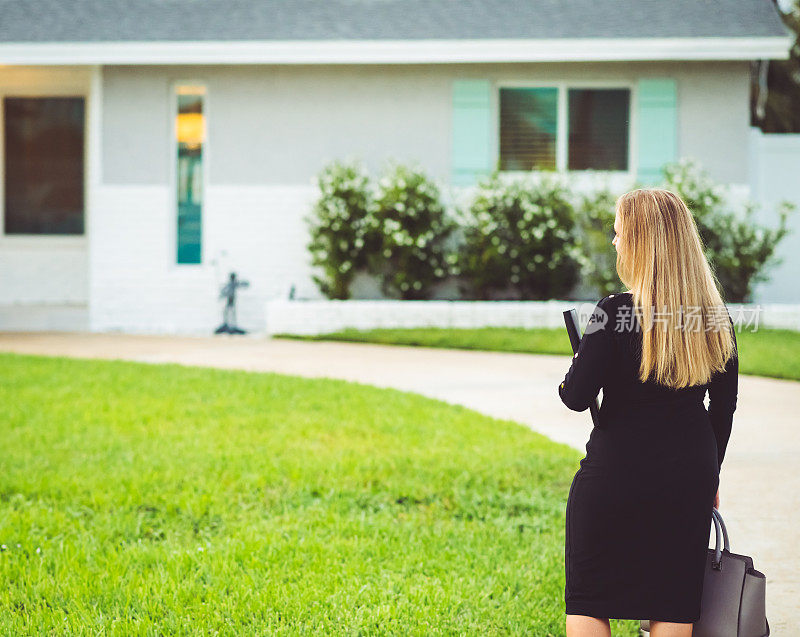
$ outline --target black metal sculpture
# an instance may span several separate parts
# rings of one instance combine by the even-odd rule
[[[241,329],[236,326],[235,299],[237,287],[245,288],[249,286],[249,282],[237,279],[235,272],[231,272],[229,281],[221,290],[220,298],[226,298],[226,304],[223,311],[223,324],[215,330],[215,334],[223,333],[238,334],[244,334],[247,332]]]

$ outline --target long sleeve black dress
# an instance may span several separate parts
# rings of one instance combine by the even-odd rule
[[[641,352],[641,333],[633,313],[632,293],[610,294],[598,303],[589,326],[607,316],[603,329],[586,329],[576,356],[558,390],[562,402],[573,411],[585,411],[602,387],[603,393],[598,425],[592,431],[570,489],[566,507],[565,574],[565,613],[607,618],[694,623],[700,615],[703,580],[714,499],[719,483],[719,472],[729,440],[738,387],[738,355],[731,357],[724,372],[715,374],[709,384],[674,390],[650,381],[642,383],[637,376]],[[707,411],[703,401],[708,390],[710,403]]]

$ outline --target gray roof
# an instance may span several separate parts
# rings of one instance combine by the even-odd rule
[[[550,38],[698,37],[754,37],[787,36],[787,31],[772,0],[0,0],[0,42],[196,41],[203,40],[300,40]]]

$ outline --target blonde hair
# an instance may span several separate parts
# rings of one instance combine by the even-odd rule
[[[621,281],[628,286],[633,296],[634,312],[642,332],[642,348],[639,375],[641,382],[651,379],[657,383],[673,388],[707,384],[715,371],[723,371],[729,358],[737,355],[729,316],[719,289],[719,282],[705,256],[695,220],[684,201],[672,191],[655,188],[631,190],[618,198],[615,207],[621,223],[616,268]],[[696,308],[695,322],[690,325],[685,308]],[[659,314],[659,322],[664,329],[652,329],[654,322],[653,310]],[[642,308],[652,308],[648,313]]]

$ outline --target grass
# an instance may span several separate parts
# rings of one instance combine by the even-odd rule
[[[416,328],[408,329],[347,330],[316,336],[303,336],[280,334],[276,337],[312,340],[332,340],[446,348],[515,352],[571,356],[572,352],[565,330],[560,328],[487,328],[471,329]],[[740,373],[800,381],[800,332],[782,329],[759,328],[755,333],[745,328],[737,333],[740,355]]]
[[[4,426],[0,473],[0,634],[322,634],[379,635],[498,634],[564,635],[564,503],[581,454],[517,424],[410,393],[330,379],[309,379],[275,374],[103,360],[85,360],[4,353],[0,355],[0,412]],[[636,635],[636,621],[613,621],[614,634]]]

